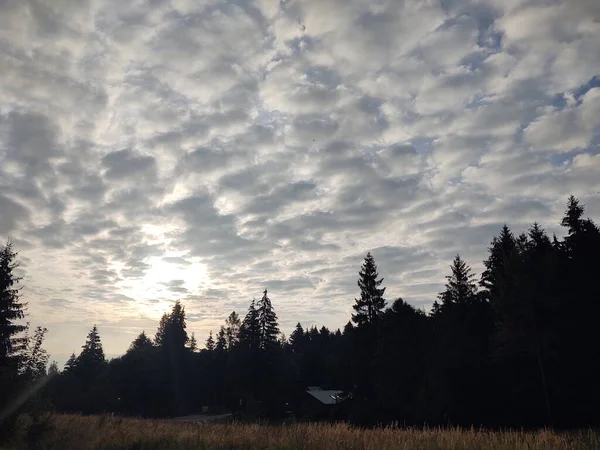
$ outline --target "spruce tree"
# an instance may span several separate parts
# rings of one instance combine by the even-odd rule
[[[256,309],[256,304],[254,298],[250,305],[247,313],[241,325],[239,334],[240,342],[244,344],[246,347],[253,348],[258,348],[260,343],[260,330],[258,320],[258,313]]]
[[[96,325],[95,324],[88,334],[85,344],[82,347],[82,351],[78,358],[77,365],[78,368],[89,368],[91,369],[105,363],[106,361],[99,333]]]
[[[158,330],[155,337],[155,342],[157,346],[169,351],[180,351],[184,350],[188,339],[186,328],[186,324],[185,309],[179,301],[176,301],[170,314],[164,314],[161,318]]]
[[[70,355],[64,366],[64,372],[71,372],[75,370],[77,365],[77,357],[74,352]]]
[[[211,352],[215,350],[215,342],[213,336],[212,331],[209,332],[209,336],[207,339],[205,343],[205,346],[206,350],[211,351]]]
[[[384,278],[378,278],[377,266],[371,253],[369,252],[366,257],[359,273],[358,285],[360,289],[360,298],[355,300],[353,307],[356,313],[352,315],[352,320],[359,326],[373,323],[380,318],[386,305],[386,301],[383,297],[386,287],[380,288]]]
[[[298,322],[295,329],[290,336],[289,343],[290,341],[291,350],[295,353],[301,353],[303,350],[305,335],[304,330],[300,322]]]
[[[130,345],[128,352],[139,351],[150,348],[153,348],[154,346],[150,338],[146,335],[145,331],[142,331]]]
[[[192,332],[191,336],[188,343],[188,347],[191,352],[194,353],[198,351],[198,346],[197,341],[195,337],[195,334]]]
[[[17,321],[24,318],[25,314],[25,304],[20,301],[20,288],[17,286],[22,279],[14,274],[14,271],[19,265],[16,260],[17,254],[14,250],[13,242],[9,239],[4,247],[0,248],[0,368],[11,365],[16,369],[18,364],[17,355],[24,350],[27,344],[27,340],[23,337],[16,337],[26,330],[26,325],[17,323]]]
[[[264,349],[276,343],[279,332],[277,316],[274,310],[270,299],[267,294],[267,289],[264,290],[263,296],[257,305],[257,317],[260,339],[259,337],[260,347]]]
[[[219,332],[218,332],[216,341],[215,346],[215,350],[221,352],[227,350],[227,343],[225,327],[221,326]]]
[[[453,261],[451,268],[452,274],[446,277],[447,279],[446,289],[437,296],[441,301],[441,307],[442,309],[450,305],[463,305],[471,303],[476,299],[477,289],[476,283],[473,280],[475,275],[471,273],[471,268],[457,255]]]
[[[485,269],[481,275],[480,285],[485,291],[486,298],[493,303],[496,297],[498,296],[505,285],[510,282],[509,271],[509,266],[517,253],[517,245],[514,236],[506,224],[502,228],[499,237],[494,237],[488,250],[489,254],[488,259],[483,262]]]

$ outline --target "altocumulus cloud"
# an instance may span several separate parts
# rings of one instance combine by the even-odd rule
[[[555,232],[568,194],[579,196],[593,218],[600,216],[600,4],[594,0],[549,1],[509,0],[380,1],[346,0],[237,0],[125,2],[102,0],[62,1],[4,0],[0,7],[0,235],[14,237],[23,257],[24,290],[33,320],[50,327],[49,349],[59,360],[80,346],[91,323],[99,323],[108,353],[120,353],[141,328],[153,333],[157,319],[175,298],[183,300],[190,315],[190,328],[203,337],[234,309],[243,314],[249,300],[269,287],[285,332],[290,332],[295,320],[337,327],[347,321],[356,290],[356,273],[366,251],[373,250],[389,292],[427,309],[439,291],[451,257],[459,251],[478,271],[491,238],[505,221],[518,233],[534,220]]]

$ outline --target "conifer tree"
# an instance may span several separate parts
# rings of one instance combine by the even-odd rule
[[[14,274],[14,270],[20,266],[16,260],[17,254],[14,250],[14,246],[12,241],[8,240],[5,246],[0,248],[0,368],[11,365],[16,369],[18,365],[17,355],[24,350],[27,344],[27,340],[23,337],[16,337],[26,330],[26,325],[17,323],[19,320],[24,318],[26,305],[20,301],[20,288],[17,286],[22,279]]]
[[[195,337],[195,334],[192,332],[191,336],[188,343],[188,347],[191,352],[194,353],[198,351],[198,346],[197,341]]]
[[[186,324],[185,309],[179,301],[176,301],[170,314],[164,314],[161,318],[155,339],[156,345],[169,351],[182,351],[185,347],[188,340],[186,329]]]
[[[476,284],[473,280],[475,275],[471,273],[471,268],[457,254],[451,266],[452,274],[446,277],[447,279],[446,289],[437,296],[441,301],[441,307],[442,309],[450,305],[464,305],[473,302],[476,298],[477,288]]]
[[[294,353],[302,353],[303,347],[305,336],[304,330],[300,322],[298,322],[295,329],[290,336],[289,340],[291,348]]]
[[[225,329],[222,325],[218,333],[215,345],[215,350],[221,352],[227,350],[227,346],[226,333]]]
[[[215,342],[213,336],[212,331],[209,332],[209,336],[207,339],[205,343],[205,346],[206,350],[211,351],[211,352],[215,350]]]
[[[353,307],[356,313],[352,315],[352,319],[358,326],[373,323],[380,318],[386,305],[386,301],[383,297],[386,287],[380,288],[384,278],[378,278],[377,266],[371,253],[369,252],[366,257],[359,273],[358,285],[360,289],[360,298],[355,300]]]
[[[279,329],[277,320],[277,316],[274,310],[270,299],[267,294],[267,289],[264,290],[263,296],[257,305],[257,318],[260,336],[260,347],[264,349],[277,342],[277,338],[279,334]]]
[[[143,330],[130,345],[128,352],[144,350],[144,349],[153,348],[154,346],[150,338],[146,334]]]
[[[77,363],[77,357],[74,352],[70,355],[64,366],[64,372],[71,372],[76,369]]]
[[[258,313],[255,304],[255,300],[253,299],[249,307],[248,311],[240,328],[239,338],[241,343],[250,348],[258,348],[260,341],[260,330],[258,320]]]
[[[78,358],[77,365],[78,368],[82,367],[91,368],[89,369],[96,367],[105,363],[106,361],[99,333],[96,325],[95,324],[88,334],[85,344],[82,347],[82,351]]]

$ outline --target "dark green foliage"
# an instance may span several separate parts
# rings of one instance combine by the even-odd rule
[[[373,257],[369,251],[366,257],[359,273],[358,285],[360,289],[360,298],[355,300],[353,307],[356,313],[352,315],[352,320],[359,326],[367,324],[374,323],[383,313],[386,303],[383,297],[386,288],[380,288],[384,278],[379,279],[376,265]]]

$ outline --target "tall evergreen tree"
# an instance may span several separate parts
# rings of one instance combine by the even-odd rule
[[[156,345],[170,351],[184,351],[188,338],[186,330],[186,322],[185,309],[180,301],[176,301],[170,314],[164,314],[161,318],[158,330],[155,339]]]
[[[206,339],[206,343],[204,344],[204,348],[210,352],[212,352],[215,348],[215,341],[213,337],[212,336],[212,331],[208,333],[208,338]]]
[[[145,350],[146,349],[153,348],[154,346],[150,338],[146,334],[143,330],[132,342],[128,348],[128,352]]]
[[[23,337],[18,337],[18,335],[26,330],[26,325],[17,322],[25,317],[25,304],[20,301],[20,289],[18,285],[22,278],[15,276],[14,270],[20,266],[16,260],[17,254],[14,249],[13,241],[8,240],[6,244],[0,248],[0,368],[7,366],[12,362],[16,369],[18,362],[15,357],[26,348],[27,340]]]
[[[277,316],[274,310],[270,299],[267,294],[267,289],[264,290],[263,296],[257,305],[257,319],[259,331],[259,336],[260,347],[264,349],[276,343],[279,333],[279,329],[277,320]]]
[[[194,333],[192,332],[191,336],[188,343],[188,347],[191,352],[194,353],[198,351],[198,346],[196,338]]]
[[[99,333],[96,325],[95,324],[88,334],[85,344],[82,347],[82,351],[78,358],[77,365],[78,368],[85,368],[89,367],[91,369],[95,368],[100,365],[104,364],[106,361]]]
[[[462,305],[470,303],[476,299],[477,289],[476,283],[473,280],[475,276],[471,273],[471,269],[457,254],[451,267],[452,274],[446,277],[447,279],[446,289],[437,296],[441,302],[442,309],[452,304],[457,305]]]
[[[224,352],[227,348],[227,344],[226,333],[225,329],[222,325],[217,335],[217,338],[215,342],[215,350],[220,352]]]
[[[215,343],[212,332],[211,330],[209,333],[209,335],[205,343],[205,349],[212,352],[213,351],[215,350]]]
[[[300,322],[298,322],[295,329],[290,336],[289,340],[291,348],[294,353],[300,353],[303,351],[305,336],[304,330]]]
[[[510,277],[508,274],[510,264],[517,252],[517,245],[514,236],[506,224],[502,228],[499,237],[494,237],[488,250],[489,254],[488,259],[483,262],[485,269],[481,275],[480,285],[485,291],[486,298],[493,303],[497,297],[510,281]]]
[[[353,307],[356,313],[352,315],[352,319],[358,326],[373,323],[381,316],[386,305],[386,301],[383,297],[386,287],[380,288],[384,278],[378,278],[377,266],[371,253],[369,252],[366,257],[359,273],[358,285],[360,289],[360,298],[355,300]]]
[[[71,372],[76,368],[77,362],[77,357],[74,352],[70,355],[64,366],[64,372]]]
[[[255,300],[253,299],[250,305],[247,313],[241,325],[239,335],[240,342],[244,344],[247,347],[254,348],[258,348],[260,344],[260,336],[261,338],[260,328],[258,320],[258,312],[257,312]]]

